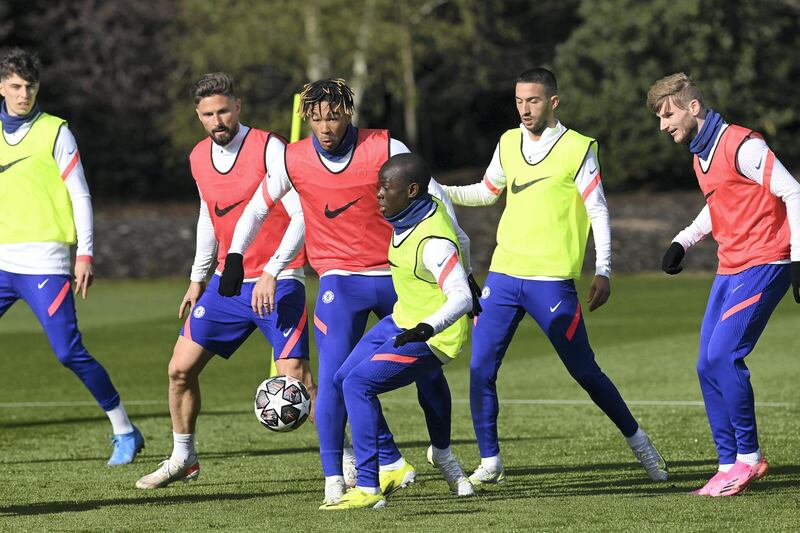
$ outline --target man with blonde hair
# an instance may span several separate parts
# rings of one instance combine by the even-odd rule
[[[760,134],[747,128],[726,123],[718,112],[705,106],[700,90],[688,75],[677,73],[656,81],[647,94],[647,106],[659,118],[661,130],[670,135],[676,143],[687,144],[694,157],[694,170],[707,203],[694,222],[676,236],[663,258],[662,269],[670,275],[679,274],[685,251],[711,233],[717,242],[719,264],[702,324],[697,369],[708,418],[719,458],[718,472],[702,487],[691,495],[732,496],[745,490],[752,481],[763,478],[767,474],[768,464],[759,446],[750,373],[743,359],[752,351],[770,316],[791,284],[795,301],[800,304],[800,185],[774,155]]]

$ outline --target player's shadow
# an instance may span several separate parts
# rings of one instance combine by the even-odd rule
[[[18,421],[0,422],[0,429],[6,429],[37,427],[46,426],[69,425],[81,424],[97,422],[108,422],[107,416],[101,415],[94,415],[82,417],[66,417],[48,420],[26,420]],[[240,410],[211,410],[201,412],[201,417],[222,416],[241,415],[244,413]],[[136,414],[134,418],[137,423],[142,420],[170,418],[169,410],[164,412]]]
[[[35,503],[0,507],[0,517],[7,516],[26,516],[60,514],[58,513],[91,511],[108,507],[150,505],[160,505],[169,506],[175,504],[186,504],[206,502],[229,501],[238,501],[290,495],[317,494],[317,490],[282,490],[273,492],[261,492],[218,494],[185,494],[154,497],[119,498],[92,500],[82,502],[68,501]]]

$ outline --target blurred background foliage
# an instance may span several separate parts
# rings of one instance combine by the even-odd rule
[[[0,0],[0,51],[18,45],[38,51],[45,65],[39,102],[45,110],[68,119],[76,135],[94,197],[114,202],[169,201],[196,197],[186,158],[192,146],[204,136],[188,93],[193,82],[206,71],[226,70],[235,76],[243,103],[243,122],[289,136],[292,96],[309,80],[329,76],[344,77],[357,92],[359,126],[389,127],[394,135],[430,159],[437,173],[465,168],[470,181],[479,179],[500,134],[518,123],[513,101],[513,79],[531,65],[552,68],[558,78],[562,103],[558,114],[565,124],[600,140],[605,187],[612,190],[685,188],[694,185],[687,151],[657,132],[657,120],[645,109],[644,96],[652,81],[681,69],[697,79],[708,103],[727,119],[761,131],[789,169],[800,164],[800,100],[796,97],[800,66],[794,55],[800,44],[800,0],[652,0],[644,3],[631,0],[395,0],[219,1],[189,0]]]

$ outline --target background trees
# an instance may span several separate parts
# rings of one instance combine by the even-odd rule
[[[657,124],[644,105],[644,94],[651,83],[666,74],[684,69],[702,84],[708,103],[730,120],[761,130],[789,167],[800,164],[800,104],[795,97],[800,67],[793,57],[800,39],[800,2],[794,0],[751,2],[744,0],[655,0],[644,3],[627,0],[543,0],[533,3],[526,0],[305,0],[236,1],[232,0],[74,0],[70,2],[35,0],[0,0],[0,50],[16,44],[38,50],[45,64],[41,102],[45,109],[68,118],[77,136],[94,196],[110,200],[166,200],[194,195],[185,155],[203,135],[188,94],[193,81],[206,71],[227,70],[236,77],[247,123],[288,135],[292,96],[306,81],[324,76],[345,77],[356,90],[359,106],[357,124],[385,128],[430,159],[438,171],[470,167],[477,181],[502,131],[518,123],[513,103],[513,79],[520,71],[537,64],[555,69],[563,102],[559,115],[566,124],[600,139],[606,188],[673,188],[692,184],[685,150],[656,134]]]

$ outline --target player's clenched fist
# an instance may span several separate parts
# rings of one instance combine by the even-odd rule
[[[430,339],[434,333],[433,327],[431,325],[424,323],[418,323],[415,327],[404,331],[396,336],[394,344],[395,348],[400,347],[410,342],[424,342]]]
[[[685,254],[685,250],[681,244],[677,242],[672,242],[671,246],[667,250],[662,260],[662,270],[668,274],[673,275],[680,273],[683,269],[683,268],[680,264]]]

